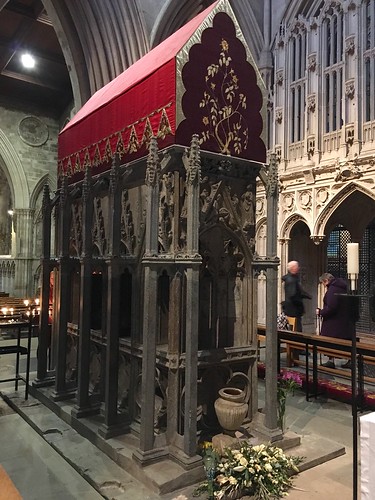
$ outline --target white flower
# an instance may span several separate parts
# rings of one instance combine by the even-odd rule
[[[238,481],[237,480],[235,477],[231,476],[230,475],[229,480],[230,484],[235,485],[236,485]]]
[[[245,470],[245,468],[247,467],[243,466],[239,465],[241,466],[237,466],[233,468],[233,471],[237,472],[241,472]]]
[[[271,472],[273,469],[272,465],[268,463],[267,462],[264,466],[264,468],[267,472]]]

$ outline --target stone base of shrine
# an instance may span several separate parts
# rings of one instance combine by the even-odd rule
[[[198,483],[205,478],[203,466],[198,463],[195,468],[185,469],[178,463],[170,458],[162,457],[160,461],[142,468],[133,456],[138,447],[138,437],[131,433],[105,440],[97,432],[103,422],[98,415],[78,419],[72,416],[74,400],[60,401],[53,401],[50,394],[51,389],[45,388],[38,389],[32,388],[28,401],[22,399],[22,394],[7,389],[0,392],[3,398],[17,412],[104,497],[123,498],[124,491],[130,493],[133,488],[147,488],[150,492],[150,499],[162,497],[166,499],[174,498],[174,492]],[[337,443],[312,434],[301,437],[287,430],[281,440],[271,443],[284,449],[287,453],[304,457],[299,467],[301,472],[339,456],[345,454],[345,448]],[[246,439],[253,443],[268,442],[250,426],[239,431],[234,437],[220,434],[214,437],[214,445],[225,447],[231,445],[230,440],[240,441]]]

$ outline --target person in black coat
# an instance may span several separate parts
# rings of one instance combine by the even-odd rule
[[[287,265],[288,273],[281,278],[284,283],[285,300],[282,303],[283,310],[286,315],[290,317],[296,318],[296,330],[302,333],[302,317],[305,311],[303,301],[303,299],[311,299],[311,295],[304,291],[300,283],[299,270],[299,263],[296,261],[290,261]]]
[[[318,280],[325,285],[327,289],[323,299],[323,309],[317,309],[316,313],[323,319],[321,329],[321,335],[337,338],[352,339],[355,334],[355,323],[346,302],[343,299],[342,295],[347,294],[348,289],[347,282],[341,278],[335,278],[331,273],[324,273]],[[327,362],[322,365],[331,368],[335,368],[334,358],[330,358]],[[350,368],[350,362],[349,362],[343,367]]]

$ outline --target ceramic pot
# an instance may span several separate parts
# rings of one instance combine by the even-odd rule
[[[236,387],[226,387],[219,390],[219,397],[214,404],[215,410],[220,424],[226,433],[233,434],[233,432],[239,429],[243,422],[248,412],[248,404],[246,401],[246,392]]]

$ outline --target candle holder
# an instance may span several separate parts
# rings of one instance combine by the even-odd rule
[[[360,297],[362,296],[357,293],[359,272],[348,272],[348,278],[350,285],[349,293],[341,295],[341,298],[348,313],[350,319],[354,325],[354,334],[352,339],[351,354],[351,378],[352,400],[352,427],[353,449],[353,500],[357,500],[358,480],[358,392],[357,369],[357,338],[355,329],[355,325],[358,321],[360,317]]]
[[[357,291],[358,287],[358,280],[359,274],[357,273],[348,273],[348,278],[350,285],[350,293],[353,295]]]

